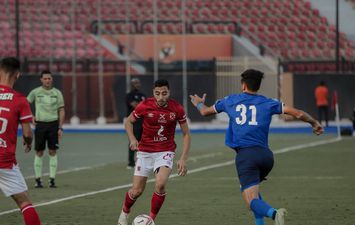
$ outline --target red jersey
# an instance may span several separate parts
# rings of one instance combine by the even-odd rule
[[[139,151],[148,152],[156,152],[171,151],[175,151],[176,147],[174,139],[175,132],[177,121],[181,124],[186,123],[186,115],[182,106],[176,101],[172,99],[169,99],[166,106],[162,107],[158,106],[155,98],[148,98],[140,103],[135,109],[132,114],[136,119],[143,118],[143,131],[141,139],[138,146]]]
[[[325,86],[319,86],[315,89],[316,105],[319,106],[328,106],[328,88]]]
[[[26,97],[18,93],[11,88],[6,86],[0,85],[0,169],[11,169],[15,163],[16,166],[17,162],[15,157],[17,138],[17,134],[19,123],[32,122],[32,115],[30,107]]]

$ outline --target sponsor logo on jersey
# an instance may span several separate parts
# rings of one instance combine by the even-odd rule
[[[167,123],[167,122],[165,118],[165,114],[159,114],[159,118],[158,123]]]
[[[13,99],[13,95],[15,94],[11,93],[1,93],[0,96],[0,100],[12,100]]]
[[[169,114],[170,121],[171,120],[175,120],[176,116],[176,114],[172,112]]]
[[[162,134],[164,130],[164,126],[161,125],[160,129],[157,131],[157,135],[159,135],[154,137],[154,141],[157,142],[166,141],[167,139],[168,138],[163,135],[165,134]]]

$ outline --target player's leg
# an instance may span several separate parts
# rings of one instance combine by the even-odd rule
[[[137,199],[144,191],[149,173],[152,171],[153,167],[153,159],[149,156],[152,154],[138,152],[137,155],[137,160],[134,174],[133,179],[133,184],[131,188],[126,192],[125,198],[121,212],[118,221],[118,225],[127,225],[128,223],[128,218],[130,211],[131,207],[133,206]]]
[[[241,185],[242,195],[247,207],[253,211],[256,225],[264,225],[263,217],[268,217],[274,219],[277,225],[284,223],[283,216],[283,211],[282,209],[277,217],[277,213],[278,214],[276,209],[272,207],[260,197],[259,188],[259,183],[262,182],[271,170],[273,166],[273,156],[271,151],[267,149],[259,148],[252,148],[248,149],[245,149],[239,152],[236,158],[237,170]],[[279,220],[275,219],[279,218]]]
[[[161,153],[156,153],[154,157],[155,161],[154,164],[155,180],[155,187],[154,192],[152,196],[151,203],[150,217],[154,220],[159,212],[165,200],[166,194],[166,187],[168,180],[169,177],[171,173],[173,164],[173,160],[175,156],[175,152],[163,152]]]
[[[57,171],[58,166],[58,162],[57,149],[59,148],[58,131],[58,125],[57,121],[52,123],[48,124],[48,139],[49,159],[49,174],[50,172],[49,181],[49,187],[52,188],[56,188],[55,179]]]
[[[45,128],[41,123],[37,123],[35,131],[35,147],[36,155],[35,153],[34,163],[35,179],[36,183],[35,187],[38,188],[43,188],[42,182],[41,180],[42,174],[43,160],[43,156],[45,148],[45,139],[46,141],[45,134]]]
[[[318,106],[318,120],[321,124],[322,122],[323,117],[322,119],[323,112],[322,107],[322,106]]]
[[[38,215],[36,211],[33,207],[27,195],[27,186],[18,166],[13,166],[13,169],[0,169],[0,188],[7,197],[11,196],[21,210],[26,225],[41,225]]]
[[[55,188],[57,187],[55,183],[55,179],[57,171],[58,165],[58,159],[57,154],[55,149],[49,149],[49,167],[50,171],[49,182],[49,187],[51,188]]]
[[[27,192],[20,192],[22,193],[15,194],[11,196],[14,200],[20,209],[24,219],[26,225],[41,225],[41,223],[38,215],[35,209],[32,204],[27,195]]]
[[[154,220],[159,212],[165,200],[166,192],[166,187],[168,180],[169,176],[171,173],[172,169],[165,166],[161,166],[163,167],[158,168],[155,174],[155,180],[156,178],[154,192],[152,196],[151,203],[150,217]]]
[[[134,204],[138,198],[144,191],[146,185],[147,179],[147,177],[141,176],[133,176],[133,184],[132,186],[126,193],[123,205],[118,221],[118,225],[127,225],[128,223],[128,217],[131,209]]]

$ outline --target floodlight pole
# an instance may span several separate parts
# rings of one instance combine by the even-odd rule
[[[338,73],[340,69],[339,56],[339,47],[340,49],[339,42],[339,0],[336,0],[336,13],[335,11],[336,15],[336,41],[335,39],[336,45],[335,59],[336,61],[336,70]]]
[[[20,53],[19,36],[19,28],[20,24],[19,17],[19,0],[16,0],[15,3],[15,26],[16,32],[15,41],[16,57],[18,58],[20,57]]]

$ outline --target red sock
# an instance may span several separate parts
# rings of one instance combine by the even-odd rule
[[[132,207],[136,200],[130,197],[129,193],[127,191],[126,193],[125,200],[123,206],[123,210],[125,213],[129,213],[130,212],[130,208]]]
[[[23,215],[24,220],[26,225],[41,225],[41,223],[38,215],[35,209],[32,205],[33,204],[29,204],[21,208],[21,211]]]
[[[163,204],[165,199],[166,193],[162,194],[158,194],[154,192],[151,201],[151,210],[149,215],[154,221],[159,211]]]

